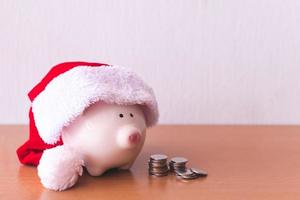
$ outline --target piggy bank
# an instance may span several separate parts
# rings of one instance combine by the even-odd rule
[[[45,151],[38,167],[38,174],[44,186],[51,189],[58,190],[63,190],[72,186],[76,183],[78,178],[82,173],[82,167],[85,167],[90,175],[95,176],[99,176],[107,170],[111,168],[115,168],[126,169],[130,168],[143,146],[146,134],[146,121],[142,110],[139,105],[130,105],[126,106],[122,105],[110,104],[100,102],[91,106],[69,126],[63,129],[62,134],[63,145],[50,149]],[[53,169],[49,172],[49,166]]]
[[[29,94],[32,100],[32,105],[30,111],[30,138],[17,152],[21,163],[37,165],[38,175],[44,187],[52,190],[61,191],[74,186],[83,172],[84,167],[91,176],[99,176],[111,168],[124,169],[129,169],[142,149],[146,136],[146,129],[156,123],[158,119],[157,103],[152,89],[134,73],[126,68],[97,63],[70,62],[61,64],[53,68],[46,76]],[[42,90],[40,85],[44,85],[43,90],[37,93],[34,89]]]

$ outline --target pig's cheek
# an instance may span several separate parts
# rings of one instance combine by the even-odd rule
[[[115,139],[113,135],[112,134],[108,134],[103,130],[101,131],[96,131],[90,132],[88,145],[86,145],[86,147],[91,156],[92,155],[97,157],[101,154],[105,154],[105,153],[109,154],[110,152],[110,151],[114,150],[114,143]]]
[[[90,154],[94,152],[94,148],[95,150],[99,144],[99,137],[97,137],[95,132],[91,131],[85,131],[85,132],[81,134],[80,141],[77,141],[80,143],[80,147],[85,154]]]
[[[85,137],[85,141],[87,141],[88,146],[96,146],[101,142],[102,138],[101,132],[102,132],[103,127],[99,126],[100,125],[96,123],[91,121],[86,121],[85,124],[85,128],[86,132],[84,136]]]

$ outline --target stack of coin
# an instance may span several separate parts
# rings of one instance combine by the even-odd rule
[[[178,177],[182,179],[186,179],[190,180],[191,179],[195,179],[200,177],[204,177],[207,176],[207,173],[201,170],[194,168],[189,168],[182,172],[178,171],[176,171],[177,178]]]
[[[168,169],[167,161],[168,157],[166,155],[160,154],[155,154],[150,156],[150,159],[148,163],[149,165],[149,174],[152,175],[157,176],[159,177],[168,175],[169,167]]]
[[[175,172],[179,171],[180,172],[184,172],[186,169],[186,164],[188,161],[186,158],[182,157],[174,157],[174,159],[173,157],[169,163],[170,171],[174,171]]]
[[[207,176],[207,173],[202,170],[194,168],[188,168],[187,169],[186,164],[188,161],[186,158],[182,157],[173,157],[169,163],[170,169],[170,171],[176,172],[177,177],[184,179],[193,179],[201,177]]]

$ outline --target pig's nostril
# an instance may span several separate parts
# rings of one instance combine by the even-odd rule
[[[119,146],[119,147],[129,149],[133,148],[140,147],[143,142],[144,138],[142,132],[138,129],[132,126],[128,125],[128,126],[121,127],[118,131],[116,139],[116,141]]]
[[[130,142],[134,143],[138,143],[140,141],[141,137],[139,133],[134,133],[130,135],[129,138]]]

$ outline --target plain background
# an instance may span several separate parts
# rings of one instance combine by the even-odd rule
[[[67,1],[54,0],[48,1],[17,1],[1,0],[0,6],[0,123],[28,123],[27,113],[30,105],[27,93],[48,71],[50,67],[60,62],[77,60],[103,62],[131,67],[147,81],[154,89],[158,100],[161,114],[160,123],[167,124],[300,124],[300,0],[167,0],[155,1],[137,0]]]

